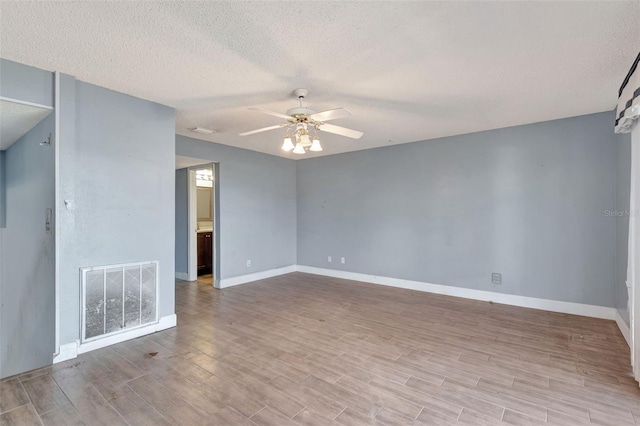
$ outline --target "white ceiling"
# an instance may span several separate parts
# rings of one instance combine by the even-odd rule
[[[0,100],[0,150],[5,150],[18,140],[52,112],[52,110],[35,106],[18,103],[5,100]]]
[[[317,111],[343,106],[352,111],[355,116],[331,122],[366,132],[358,141],[322,133],[323,155],[560,118],[614,109],[618,88],[640,47],[640,2],[146,2],[2,2],[0,18],[1,57],[73,75],[82,80],[177,108],[176,133],[287,157],[302,158],[279,150],[283,135],[281,130],[247,137],[236,136],[241,132],[279,123],[279,119],[248,111],[246,107],[259,107],[283,112],[297,104],[290,92],[297,87],[309,88],[308,106]],[[216,135],[200,135],[187,130],[196,126],[217,129]]]

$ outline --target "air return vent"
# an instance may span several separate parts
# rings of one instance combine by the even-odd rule
[[[97,267],[81,268],[82,312],[82,342],[86,342],[101,338],[124,331],[157,322],[158,318],[157,310],[158,288],[158,262],[154,261]]]

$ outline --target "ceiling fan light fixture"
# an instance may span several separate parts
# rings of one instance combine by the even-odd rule
[[[302,144],[301,143],[297,143],[295,147],[292,152],[296,154],[305,154],[305,150]]]
[[[318,138],[314,138],[312,142],[311,146],[309,149],[310,151],[317,152],[323,151],[323,149]]]
[[[291,138],[287,135],[288,136],[285,136],[282,147],[282,151],[283,150],[287,152],[294,150],[295,147],[293,143]]]
[[[309,91],[301,88],[294,91],[300,103],[299,107],[289,109],[283,114],[258,108],[248,108],[259,112],[286,120],[286,122],[246,132],[240,133],[239,136],[248,136],[263,132],[286,127],[286,131],[281,149],[286,152],[292,152],[296,154],[304,154],[307,150],[317,152],[324,151],[317,135],[318,131],[326,132],[354,139],[358,139],[363,136],[362,132],[327,123],[327,121],[351,116],[351,112],[343,108],[337,108],[317,113],[304,105],[303,101]],[[313,138],[309,133],[313,131]]]
[[[310,146],[312,143],[308,133],[301,133],[299,137],[299,143],[304,147]]]

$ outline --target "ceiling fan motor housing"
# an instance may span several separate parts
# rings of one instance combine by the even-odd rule
[[[294,95],[298,98],[300,102],[300,106],[295,108],[288,109],[286,114],[294,118],[296,120],[293,122],[307,122],[309,116],[316,112],[303,106],[303,100],[306,96],[308,94],[308,90],[303,88],[298,88],[293,91]]]
[[[286,113],[288,115],[297,118],[306,116],[307,117],[315,113],[316,112],[312,110],[304,107],[295,107],[297,108],[292,108],[287,110]]]

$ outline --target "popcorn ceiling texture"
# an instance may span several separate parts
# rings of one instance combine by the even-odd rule
[[[297,87],[309,88],[308,106],[317,111],[343,106],[355,113],[351,118],[336,120],[336,124],[364,131],[366,136],[357,141],[322,133],[324,155],[573,116],[614,109],[618,87],[640,46],[640,2],[476,2],[472,3],[420,2],[301,2],[0,2],[0,57],[73,75],[78,79],[177,108],[176,133],[273,154],[303,159],[279,150],[283,134],[279,130],[242,138],[237,133],[279,123],[278,119],[247,111],[246,107],[257,106],[281,112],[297,104],[290,92]],[[204,136],[187,131],[196,126],[215,128],[219,133]]]

